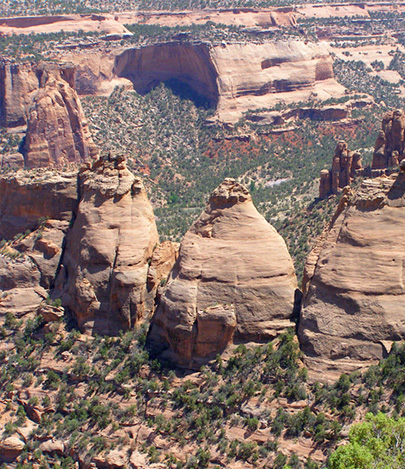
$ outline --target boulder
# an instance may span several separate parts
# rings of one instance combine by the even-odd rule
[[[61,296],[62,303],[74,314],[82,331],[114,334],[123,329],[130,329],[144,317],[147,288],[148,263],[152,257],[153,249],[159,242],[153,211],[141,180],[133,175],[126,167],[125,158],[107,156],[91,164],[85,165],[80,172],[80,201],[77,215],[72,228],[68,233],[62,268],[59,275],[56,296]]]
[[[348,190],[342,199],[337,212],[310,258],[310,265],[305,268],[306,275],[303,287],[306,294],[299,324],[299,339],[309,367],[340,373],[368,366],[386,356],[389,351],[387,344],[405,339],[405,288],[403,282],[405,255],[405,172],[401,174],[364,181],[358,192],[352,195]]]
[[[0,460],[6,463],[10,463],[14,462],[16,458],[20,455],[23,449],[24,449],[25,443],[16,436],[10,436],[10,437],[0,440]]]
[[[258,213],[246,188],[233,179],[227,179],[211,194],[208,206],[186,234],[181,244],[179,257],[170,275],[159,305],[152,320],[148,336],[148,347],[155,355],[159,353],[183,366],[194,367],[213,357],[233,341],[266,341],[275,337],[285,328],[292,325],[296,281],[293,264],[283,240],[272,226]]]

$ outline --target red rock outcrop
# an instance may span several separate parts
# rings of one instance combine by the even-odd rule
[[[39,89],[32,102],[28,115],[28,121],[24,153],[25,164],[28,168],[49,167],[55,166],[60,168],[71,163],[81,163],[98,156],[98,151],[94,144],[79,100],[74,88],[74,67],[67,65],[42,64],[37,70],[39,82]]]
[[[394,176],[365,180],[357,193],[352,196],[348,190],[341,201],[336,214],[310,259],[311,265],[307,267],[304,288],[306,294],[299,324],[299,339],[306,356],[307,365],[314,369],[338,373],[350,371],[369,365],[386,356],[393,341],[405,340],[405,289],[403,279],[405,255],[405,172]]]
[[[276,231],[257,211],[246,188],[232,179],[226,179],[211,195],[208,206],[186,234],[181,244],[179,257],[169,277],[166,288],[151,323],[148,339],[150,349],[184,366],[197,366],[221,352],[231,341],[259,341],[272,339],[285,328],[292,325],[296,281],[293,264],[283,240]]]
[[[0,65],[0,126],[5,127],[14,127],[26,125],[27,120],[28,110],[34,96],[38,89],[38,79],[35,72],[35,66],[29,63],[15,64],[3,62]]]
[[[348,150],[347,145],[345,141],[339,141],[336,147],[332,163],[332,170],[327,170],[325,169],[321,171],[320,177],[319,196],[321,199],[325,198],[331,194],[338,194],[345,186],[350,186],[353,181],[354,177],[360,173],[362,169],[361,156],[359,153]]]
[[[141,180],[130,173],[122,157],[106,157],[83,167],[79,174],[80,186],[80,201],[75,221],[68,235],[62,266],[57,287],[63,303],[74,314],[82,330],[107,334],[116,334],[119,330],[131,328],[144,317],[147,289],[148,262],[152,256],[153,250],[159,241],[152,208],[149,202]]]
[[[398,166],[399,162],[404,158],[405,134],[405,115],[401,110],[389,111],[383,118],[382,123],[382,128],[376,140],[372,164],[372,169],[383,169]]]

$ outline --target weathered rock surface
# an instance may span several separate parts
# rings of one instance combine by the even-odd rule
[[[382,123],[382,129],[377,137],[373,156],[372,169],[383,169],[398,166],[399,162],[404,158],[405,134],[405,115],[401,110],[389,111],[383,118]]]
[[[24,153],[25,164],[28,168],[49,167],[55,166],[60,168],[71,163],[80,163],[96,157],[98,153],[91,136],[81,105],[74,87],[74,67],[69,65],[41,64],[36,71],[39,82],[39,89],[32,102],[28,115],[28,121]]]
[[[106,157],[84,167],[79,174],[80,184],[80,202],[75,222],[68,236],[58,287],[63,293],[61,302],[73,312],[82,330],[102,333],[115,334],[118,330],[131,328],[144,316],[148,266],[154,247],[159,243],[153,212],[141,180],[133,176],[127,168],[124,158]]]
[[[325,45],[306,43],[298,41],[274,41],[261,44],[225,44],[214,46],[207,44],[200,44],[176,42],[159,44],[125,50],[117,56],[114,70],[115,76],[129,78],[138,92],[147,92],[160,81],[176,80],[188,85],[197,93],[206,97],[217,109],[220,120],[229,121],[237,121],[246,110],[258,108],[270,107],[280,101],[291,102],[301,101],[308,98],[312,93],[317,93],[317,98],[322,100],[342,95],[345,89],[333,79],[332,60]]]
[[[58,173],[48,170],[35,173],[22,171],[10,176],[3,176],[0,180],[0,237],[8,241],[0,252],[0,290],[2,294],[0,302],[0,314],[11,313],[18,317],[37,311],[43,301],[48,295],[48,290],[53,287],[62,254],[64,239],[77,206],[77,177],[75,173]]]
[[[337,194],[345,187],[351,185],[355,176],[360,175],[362,168],[361,155],[357,152],[348,150],[347,145],[345,141],[339,141],[336,147],[334,156],[332,162],[332,170],[322,170],[320,176],[319,196],[321,199],[325,198],[331,194]]]
[[[147,297],[147,309],[148,313],[152,313],[160,300],[161,295],[164,289],[168,277],[178,257],[179,249],[179,243],[169,241],[165,241],[160,244],[154,249],[150,262],[147,277],[147,288],[148,292]]]
[[[17,436],[10,436],[10,437],[0,440],[0,461],[8,463],[14,462],[16,458],[20,455],[25,445],[25,443],[20,440]]]
[[[211,195],[207,208],[189,230],[182,241],[178,260],[172,271],[158,307],[153,318],[148,337],[148,343],[152,351],[159,352],[185,366],[196,366],[218,354],[232,341],[259,341],[274,338],[284,328],[290,326],[293,313],[296,281],[293,265],[284,242],[275,230],[257,211],[246,188],[232,179],[226,179]]]
[[[364,181],[358,192],[350,197],[349,191],[344,195],[336,214],[313,254],[309,256],[311,266],[307,267],[304,288],[306,295],[299,325],[299,337],[302,349],[305,353],[307,363],[310,367],[339,373],[367,366],[385,356],[389,350],[391,342],[405,339],[405,289],[403,281],[405,250],[405,172],[397,176],[393,176]]]
[[[0,289],[1,293],[0,304],[0,316],[5,316],[8,312],[18,318],[27,314],[35,312],[42,302],[47,296],[46,290],[40,286],[41,275],[38,269],[29,258],[23,256],[16,258],[10,258],[10,254],[19,255],[18,251],[12,250],[5,248],[8,254],[4,255],[4,248],[0,256]]]
[[[28,230],[35,230],[40,224],[42,219],[59,220],[69,224],[77,207],[77,172],[68,172],[58,173],[54,171],[48,170],[34,173],[21,171],[12,175],[0,177],[0,238],[10,239],[19,233],[24,233]]]
[[[38,79],[35,72],[35,66],[29,63],[13,64],[3,61],[0,65],[0,126],[7,127],[16,127],[26,125],[28,110],[34,96],[38,89]]]

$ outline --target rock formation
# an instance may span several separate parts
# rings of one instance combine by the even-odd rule
[[[44,219],[58,220],[69,224],[77,207],[77,172],[58,173],[50,170],[44,170],[34,173],[27,171],[20,171],[14,174],[0,178],[0,239],[11,239],[18,234],[37,229]]]
[[[121,329],[128,329],[153,310],[167,277],[177,258],[178,245],[167,241],[158,246],[158,237],[152,209],[148,201],[141,181],[129,172],[123,159],[109,157],[86,165],[79,173],[50,170],[23,171],[0,178],[0,236],[3,240],[0,249],[0,289],[3,293],[0,303],[0,315],[10,312],[20,315],[38,311],[44,299],[49,295],[54,299],[60,298],[77,318],[83,330],[114,334]]]
[[[133,176],[127,168],[124,158],[106,157],[83,167],[79,174],[80,186],[80,201],[76,218],[73,226],[68,235],[62,268],[57,282],[63,304],[69,308],[77,319],[82,330],[107,334],[116,334],[118,330],[131,328],[143,318],[145,309],[148,264],[154,248],[159,243],[153,212],[141,180]]]
[[[35,312],[46,297],[53,286],[59,265],[65,236],[77,207],[77,174],[72,172],[60,174],[47,170],[34,174],[22,171],[10,176],[3,176],[0,180],[0,236],[6,243],[0,251],[0,289],[3,293],[0,303],[0,315],[10,312],[19,317],[26,314]]]
[[[376,140],[372,164],[372,169],[383,169],[398,166],[399,162],[404,158],[405,134],[405,115],[401,110],[389,111],[383,118],[382,123],[382,128]]]
[[[199,43],[173,42],[128,49],[117,55],[114,71],[115,76],[129,78],[138,92],[146,92],[161,82],[177,80],[193,88],[196,93],[202,95],[216,106],[220,120],[232,122],[238,120],[244,112],[250,109],[270,107],[281,101],[294,102],[305,100],[314,92],[320,100],[341,96],[345,89],[333,79],[332,60],[326,46],[322,44],[314,44],[297,41],[272,41],[261,44],[228,44],[214,45]]]
[[[92,140],[88,126],[79,100],[74,88],[74,68],[68,65],[62,66],[51,64],[43,64],[36,69],[39,81],[39,89],[31,105],[29,112],[26,138],[24,150],[25,163],[28,168],[47,167],[62,167],[70,163],[80,163],[97,156],[98,152]]]
[[[306,355],[307,365],[318,370],[322,369],[339,373],[367,366],[386,356],[393,341],[405,340],[405,289],[403,281],[405,254],[405,171],[401,174],[364,181],[358,192],[351,196],[349,188],[342,198],[334,218],[309,259],[311,265],[307,266],[303,288],[306,293],[299,325],[299,337],[302,349]]]
[[[14,127],[26,125],[28,109],[34,96],[38,89],[38,80],[35,71],[35,66],[29,63],[15,64],[9,63],[4,61],[0,63],[0,126],[5,127]]]
[[[336,147],[332,163],[332,170],[327,170],[325,169],[321,171],[320,177],[319,196],[321,199],[325,198],[331,194],[336,194],[342,190],[345,186],[350,186],[355,176],[359,174],[362,169],[361,156],[359,153],[348,150],[347,145],[345,141],[339,141]]]
[[[293,324],[291,320],[293,314],[296,280],[293,265],[284,242],[275,230],[257,211],[246,188],[233,179],[227,179],[211,194],[208,206],[186,234],[181,244],[179,257],[170,275],[167,285],[152,321],[148,337],[148,343],[151,350],[160,353],[184,366],[197,366],[221,352],[232,341],[259,341],[273,339],[281,330]]]

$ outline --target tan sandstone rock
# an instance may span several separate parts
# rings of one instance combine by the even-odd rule
[[[97,157],[98,151],[94,144],[78,97],[74,87],[74,67],[70,65],[42,64],[36,71],[39,81],[39,89],[32,102],[28,115],[28,121],[24,153],[25,163],[28,168],[49,167],[62,167],[71,163],[79,163]]]
[[[405,114],[400,110],[393,110],[384,115],[382,122],[382,128],[376,140],[372,164],[372,169],[383,169],[398,166],[399,162],[404,158],[405,134]]]
[[[80,173],[80,202],[77,215],[73,227],[68,235],[63,264],[58,282],[58,288],[62,298],[62,303],[73,312],[82,330],[113,334],[119,330],[131,328],[144,317],[148,264],[154,248],[159,241],[152,208],[149,202],[142,182],[127,169],[124,157],[106,157],[84,167]]]
[[[196,366],[219,353],[232,341],[259,341],[272,339],[283,329],[293,324],[291,318],[293,314],[296,280],[293,265],[284,242],[275,230],[257,211],[246,188],[233,179],[226,179],[211,195],[208,206],[186,234],[180,246],[179,258],[172,271],[162,298],[153,318],[148,337],[149,349],[156,353],[164,352],[166,356],[184,366]]]
[[[334,156],[332,160],[332,170],[322,170],[320,176],[319,197],[322,199],[332,194],[337,194],[344,188],[351,185],[355,176],[359,176],[362,171],[361,155],[357,152],[351,151],[349,150],[345,141],[339,141],[336,147]]]
[[[342,203],[311,260],[311,266],[307,269],[304,288],[306,295],[299,325],[299,337],[302,349],[306,355],[306,362],[310,367],[338,373],[357,369],[375,362],[387,355],[386,343],[405,339],[405,290],[403,279],[405,252],[405,172],[400,175],[364,181],[358,192],[343,199]]]
[[[3,462],[9,463],[13,462],[21,453],[25,445],[25,443],[16,436],[10,436],[10,437],[0,440],[0,461],[5,461]]]

